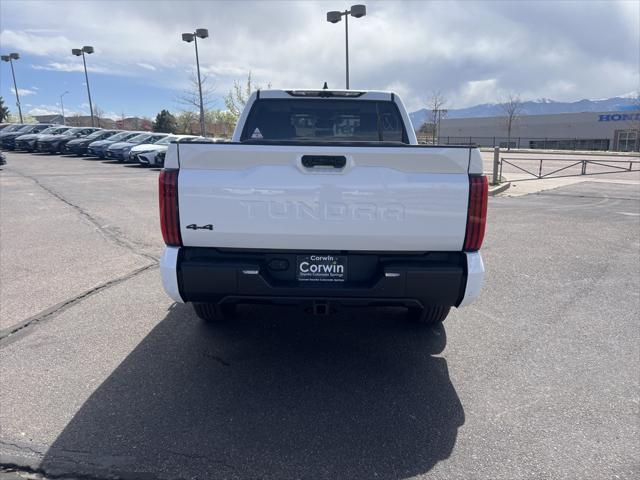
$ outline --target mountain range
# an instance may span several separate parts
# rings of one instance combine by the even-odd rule
[[[537,115],[567,113],[615,111],[634,109],[639,108],[637,94],[630,94],[606,99],[596,100],[583,99],[575,102],[560,102],[548,99],[542,99],[531,101],[522,101],[520,115]],[[496,103],[487,103],[459,109],[448,109],[446,118],[467,118],[504,116],[503,105]],[[429,109],[424,108],[409,114],[415,128],[419,128],[427,119],[431,113]]]

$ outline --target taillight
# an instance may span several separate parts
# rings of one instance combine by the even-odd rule
[[[464,251],[476,251],[480,249],[484,238],[487,212],[488,190],[488,182],[486,176],[469,176],[469,197],[467,218],[466,233],[464,244]]]
[[[179,218],[178,199],[178,170],[161,170],[159,177],[159,203],[161,228],[164,241],[167,246],[182,246]]]

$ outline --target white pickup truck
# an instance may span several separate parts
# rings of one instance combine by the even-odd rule
[[[161,276],[166,293],[177,302],[192,302],[198,317],[213,323],[230,314],[238,303],[304,304],[316,314],[327,314],[336,306],[406,306],[410,316],[424,325],[443,321],[451,308],[469,305],[479,294],[485,271],[480,253],[486,221],[488,187],[479,150],[470,147],[419,145],[402,101],[395,93],[377,91],[325,90],[262,90],[252,94],[229,143],[180,143],[170,145],[159,180],[160,220],[166,248],[161,260]]]

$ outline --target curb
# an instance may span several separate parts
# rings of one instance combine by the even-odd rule
[[[506,182],[495,186],[491,186],[490,184],[489,193],[488,191],[489,196],[494,196],[505,191],[510,188],[511,184],[511,182]]]

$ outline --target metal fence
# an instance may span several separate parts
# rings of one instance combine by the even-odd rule
[[[471,145],[485,147],[493,147],[521,149],[541,149],[579,151],[640,151],[640,140],[624,144],[624,147],[613,145],[610,139],[606,138],[583,139],[577,138],[548,138],[526,137],[504,137],[496,136],[492,137],[480,136],[441,136],[434,142],[432,136],[418,135],[419,140],[424,143],[433,143],[447,145]]]
[[[509,181],[522,181],[549,178],[557,178],[582,175],[593,175],[640,171],[640,160],[624,160],[580,159],[552,158],[500,157],[498,161],[499,170],[494,166],[494,183],[499,183],[498,180],[502,177],[504,165],[512,167],[526,175],[522,178],[509,177]]]

